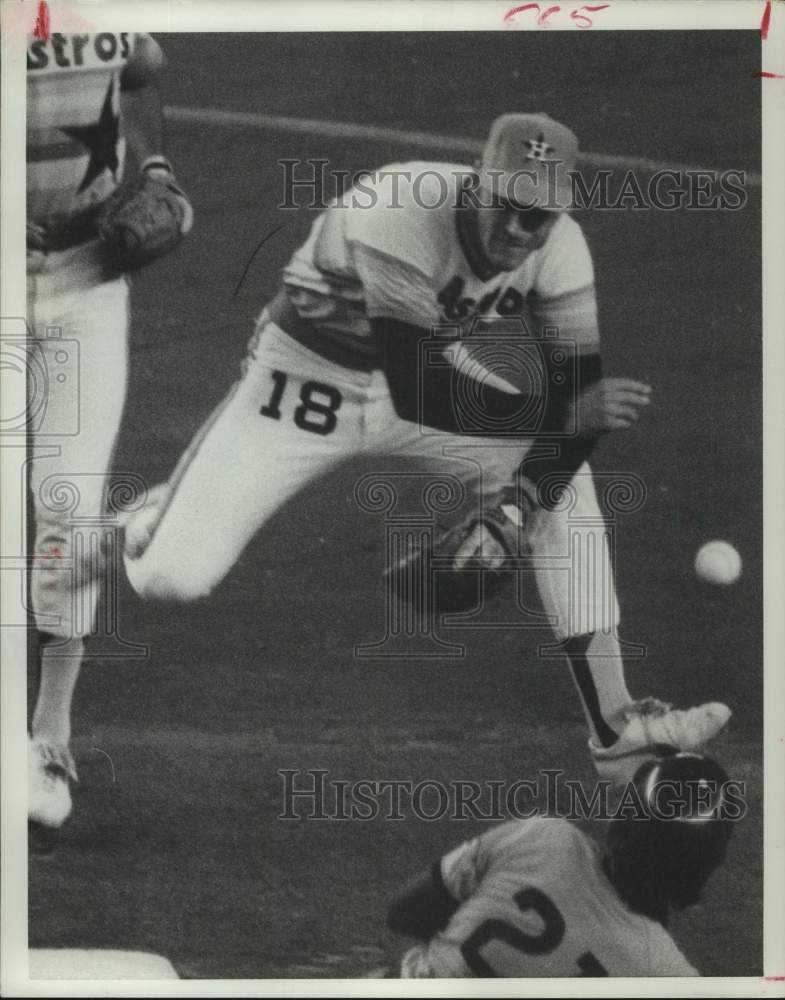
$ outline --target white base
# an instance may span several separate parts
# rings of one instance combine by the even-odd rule
[[[29,979],[55,980],[68,979],[72,980],[153,979],[178,979],[179,977],[170,962],[164,957],[150,953],[115,950],[93,949],[29,949]]]

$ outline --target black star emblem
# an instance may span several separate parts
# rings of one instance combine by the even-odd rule
[[[119,116],[115,113],[113,105],[114,79],[111,79],[98,121],[89,126],[71,126],[61,130],[85,145],[90,151],[90,158],[85,175],[78,190],[81,194],[107,167],[115,176],[119,165],[117,154],[117,145],[119,137]]]

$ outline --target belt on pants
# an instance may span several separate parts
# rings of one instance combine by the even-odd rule
[[[300,315],[283,288],[276,295],[267,307],[268,317],[288,335],[303,346],[330,362],[352,370],[367,372],[371,372],[381,367],[375,352],[366,356],[353,347],[340,342],[326,333],[318,330],[314,322]]]

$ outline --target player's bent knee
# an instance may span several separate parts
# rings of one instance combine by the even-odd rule
[[[179,579],[162,574],[154,574],[139,585],[134,587],[136,591],[143,599],[182,603],[189,603],[208,597],[213,589],[210,585],[199,581],[188,581]]]
[[[145,600],[154,600],[187,603],[203,599],[209,596],[214,586],[214,581],[195,575],[182,575],[164,570],[157,566],[147,566],[144,559],[136,560],[125,558],[125,566],[128,579],[135,592]]]

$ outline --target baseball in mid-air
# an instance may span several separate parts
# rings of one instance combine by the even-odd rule
[[[713,584],[726,586],[735,583],[741,574],[742,566],[742,561],[739,553],[734,546],[727,542],[720,540],[713,540],[703,545],[697,553],[694,566],[696,573],[700,579]]]

